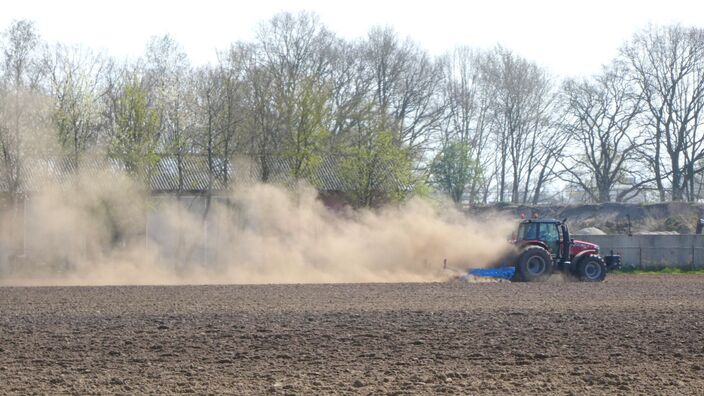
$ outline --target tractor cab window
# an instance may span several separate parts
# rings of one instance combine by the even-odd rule
[[[540,235],[539,239],[547,245],[553,255],[558,254],[559,247],[560,241],[560,233],[557,224],[553,223],[542,223],[540,229]]]
[[[517,240],[534,240],[538,239],[538,223],[528,222],[530,223],[521,223],[518,230]]]
[[[556,224],[550,223],[542,223],[540,229],[540,240],[545,241],[550,241],[559,240],[559,232]]]

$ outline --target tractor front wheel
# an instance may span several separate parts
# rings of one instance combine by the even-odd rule
[[[518,262],[516,268],[516,278],[528,282],[539,282],[546,281],[552,273],[553,269],[553,261],[549,252],[540,246],[530,246],[525,249],[518,258]]]
[[[580,280],[584,282],[600,282],[604,280],[606,275],[606,266],[603,260],[598,256],[590,254],[579,261],[577,268],[577,274]]]

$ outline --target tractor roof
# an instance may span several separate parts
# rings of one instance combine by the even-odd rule
[[[561,224],[561,221],[551,218],[540,218],[536,219],[526,219],[521,222],[523,223],[546,223]]]

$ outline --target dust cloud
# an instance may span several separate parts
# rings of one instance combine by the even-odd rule
[[[145,189],[126,175],[108,172],[103,174],[83,173],[32,196],[22,208],[14,208],[3,213],[0,238],[0,285],[218,284],[273,283],[416,282],[445,281],[452,275],[443,270],[443,260],[458,268],[482,267],[511,249],[506,240],[515,224],[499,217],[484,222],[468,217],[451,206],[420,199],[375,210],[331,210],[319,200],[314,189],[303,185],[293,188],[267,184],[239,185],[226,197],[149,197]]]

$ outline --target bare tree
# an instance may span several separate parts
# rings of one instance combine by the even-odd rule
[[[245,92],[244,99],[248,114],[245,127],[249,130],[246,153],[260,165],[260,179],[265,182],[269,181],[271,174],[270,164],[272,159],[277,153],[280,147],[280,138],[279,121],[275,98],[273,78],[260,63],[262,61],[256,57],[256,50],[253,45],[241,44],[238,49],[237,56],[242,58],[245,76]]]
[[[484,74],[489,85],[491,124],[496,149],[499,155],[496,159],[498,170],[497,188],[499,201],[504,203],[507,193],[506,188],[510,181],[511,203],[527,202],[531,188],[541,187],[548,175],[544,168],[549,165],[547,161],[553,159],[559,145],[550,149],[545,143],[555,143],[551,138],[555,131],[549,128],[555,123],[551,118],[556,114],[551,110],[554,105],[554,91],[547,73],[534,64],[501,47],[497,47],[493,52],[488,55],[484,64]]]
[[[219,104],[215,107],[220,109],[217,113],[216,124],[219,131],[217,142],[215,147],[220,158],[219,168],[215,173],[221,176],[225,186],[229,183],[229,176],[230,162],[236,153],[244,153],[247,136],[245,128],[249,116],[246,104],[247,88],[245,62],[245,57],[239,56],[240,51],[233,47],[227,56],[223,54],[216,71],[211,74],[211,80],[219,81]]]
[[[651,27],[636,34],[632,40],[622,48],[621,53],[632,69],[634,82],[642,93],[647,116],[646,120],[651,149],[649,161],[652,165],[655,181],[662,201],[666,200],[667,181],[671,190],[671,199],[677,201],[685,199],[694,200],[694,185],[695,175],[703,170],[696,164],[704,157],[704,136],[699,129],[702,122],[701,111],[704,106],[704,30],[697,28],[687,28],[677,25],[665,27]]]
[[[489,105],[485,81],[483,77],[481,63],[485,54],[462,46],[446,56],[443,60],[445,84],[442,93],[443,107],[446,111],[442,129],[440,158],[454,163],[443,165],[438,169],[453,171],[444,173],[445,188],[457,203],[463,198],[466,191],[471,204],[481,199],[480,188],[483,178],[483,171],[486,167],[486,156],[489,140],[489,132],[487,126]],[[434,163],[436,171],[440,164]]]
[[[224,56],[217,66],[206,66],[197,70],[193,75],[194,97],[192,105],[192,111],[194,115],[195,128],[194,147],[197,153],[204,153],[207,159],[208,169],[210,173],[209,192],[215,177],[220,179],[226,186],[229,182],[229,176],[231,161],[236,154],[245,154],[246,136],[245,124],[248,120],[248,109],[245,102],[246,92],[246,81],[244,80],[242,60],[237,56],[237,52],[233,49],[231,53]]]
[[[391,28],[377,28],[370,30],[365,47],[365,55],[364,59],[367,64],[365,70],[371,74],[373,101],[382,119],[387,120],[381,128],[396,133],[398,142],[407,146],[417,162],[422,161],[426,151],[434,136],[440,129],[445,114],[440,95],[443,83],[442,63],[434,60],[414,42],[409,39],[402,41]]]
[[[351,43],[338,39],[333,45],[331,55],[331,74],[329,80],[331,87],[331,109],[332,115],[328,129],[331,133],[331,142],[333,146],[342,142],[365,119],[366,115],[373,112],[375,107],[370,97],[373,82],[368,63],[364,61],[363,57],[365,49],[364,43]]]
[[[559,127],[561,121],[559,117],[561,110],[555,106],[551,108],[541,119],[532,134],[532,141],[526,166],[527,170],[524,183],[522,202],[530,202],[535,205],[545,201],[543,194],[548,184],[559,177],[556,169],[569,141],[569,136],[561,131]]]
[[[592,79],[583,81],[569,80],[563,86],[567,115],[564,127],[576,152],[570,161],[560,159],[564,171],[569,177],[567,181],[576,185],[595,202],[620,201],[638,191],[646,182],[637,173],[636,159],[639,157],[637,149],[643,143],[640,131],[635,119],[642,112],[642,99],[639,93],[627,80],[624,69],[616,63]],[[614,191],[616,185],[627,183],[630,186],[619,191]]]

